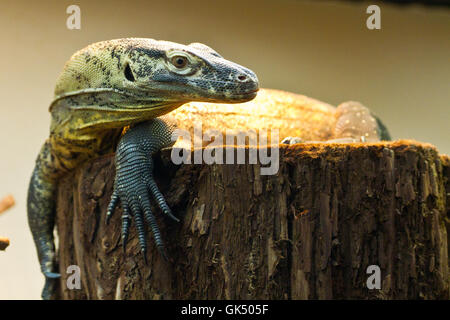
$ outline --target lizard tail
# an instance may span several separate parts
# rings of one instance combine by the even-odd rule
[[[27,203],[28,221],[37,250],[37,252],[42,272],[46,278],[46,283],[43,294],[43,298],[50,298],[48,288],[53,287],[50,283],[52,279],[60,277],[59,273],[55,272],[55,249],[53,233],[55,218],[55,207],[54,209],[56,185],[55,182],[48,178],[44,173],[41,157],[39,157],[32,175],[29,187]]]

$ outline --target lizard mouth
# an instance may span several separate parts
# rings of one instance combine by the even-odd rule
[[[243,93],[234,95],[229,97],[227,97],[230,101],[231,102],[237,103],[249,101],[253,99],[257,96],[257,92],[259,91],[259,88],[257,88]]]
[[[258,91],[259,91],[259,88],[252,90],[245,93],[245,95],[247,95],[252,96],[250,95],[256,96]]]

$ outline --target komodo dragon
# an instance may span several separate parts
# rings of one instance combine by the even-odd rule
[[[251,70],[225,59],[208,46],[198,43],[183,45],[171,42],[139,38],[127,38],[94,43],[75,53],[66,64],[56,83],[54,99],[50,106],[51,117],[50,134],[39,153],[29,186],[27,206],[29,224],[37,250],[40,265],[46,281],[42,294],[43,299],[50,298],[54,289],[55,279],[61,275],[55,269],[55,249],[53,236],[57,182],[62,176],[87,160],[116,151],[116,175],[113,193],[106,217],[107,221],[120,201],[123,210],[122,221],[122,241],[125,249],[131,219],[134,220],[144,260],[146,256],[146,245],[144,221],[150,226],[158,250],[165,256],[163,244],[150,204],[150,193],[163,213],[177,221],[153,179],[153,166],[152,155],[162,148],[172,145],[171,134],[177,124],[182,127],[185,119],[202,120],[205,129],[230,127],[259,128],[263,125],[280,130],[280,136],[288,132],[307,140],[349,139],[353,141],[373,141],[387,138],[387,132],[378,120],[364,106],[353,102],[343,104],[337,109],[327,104],[299,95],[273,90],[258,90],[258,79]],[[167,121],[163,115],[189,102],[190,103],[171,113],[171,120]],[[298,142],[298,138],[289,138],[284,142]],[[124,127],[130,128],[124,134]]]

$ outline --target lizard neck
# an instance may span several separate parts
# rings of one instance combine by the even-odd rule
[[[57,134],[51,135],[48,140],[48,146],[50,157],[47,157],[45,165],[49,167],[54,171],[51,175],[53,176],[68,172],[79,166],[81,164],[90,159],[114,152],[120,138],[122,131],[121,127],[118,129],[114,129],[99,131],[94,134],[86,134],[82,135],[78,134],[72,135],[64,135],[62,136]]]
[[[120,96],[113,99],[109,96],[107,100],[114,100],[116,103],[106,103],[104,97],[100,95],[82,95],[56,101],[52,105],[51,111],[52,115],[49,141],[49,151],[52,156],[45,159],[46,165],[52,168],[56,168],[57,173],[70,171],[86,161],[90,159],[114,152],[120,138],[123,127],[152,119],[171,111],[183,103],[173,103],[156,99],[151,103],[142,106],[132,105],[125,105]]]

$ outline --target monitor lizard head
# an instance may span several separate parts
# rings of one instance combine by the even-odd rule
[[[258,79],[253,71],[225,59],[208,46],[198,43],[186,45],[166,41],[138,38],[127,38],[94,43],[75,53],[66,64],[56,84],[54,100],[49,109],[59,119],[70,110],[72,119],[75,110],[83,114],[82,120],[77,120],[79,127],[116,127],[150,119],[168,112],[187,102],[194,101],[232,103],[246,102],[254,98],[258,89]]]

